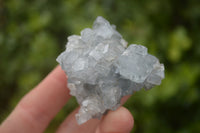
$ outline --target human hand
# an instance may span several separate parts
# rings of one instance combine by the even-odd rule
[[[58,66],[37,86],[31,91],[26,95],[22,99],[15,108],[5,121],[1,124],[0,129],[0,133],[42,133],[47,127],[50,122],[66,103],[70,99],[69,90],[66,86],[67,80],[65,74],[62,70],[60,66]],[[133,127],[133,122],[134,124],[133,118],[130,112],[124,107],[120,107],[115,111],[109,111],[109,113],[100,120],[96,119],[92,119],[81,125],[78,125],[75,119],[75,115],[79,108],[76,109],[62,122],[57,131],[57,133],[129,133]],[[124,97],[122,103],[126,101],[127,97]]]

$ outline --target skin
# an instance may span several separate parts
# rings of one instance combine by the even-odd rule
[[[1,125],[0,128],[0,133],[40,133],[44,132],[48,125],[51,121],[67,102],[70,98],[69,91],[70,90],[66,87],[67,81],[65,74],[62,70],[60,66],[57,66],[43,81],[27,94],[23,97],[13,111]],[[116,111],[109,111],[107,115],[106,115],[100,120],[96,119],[92,119],[81,125],[77,125],[77,123],[75,119],[75,115],[78,110],[78,108],[73,111],[60,125],[56,132],[59,133],[129,133],[133,127],[134,123],[133,118],[131,114],[127,109],[123,107],[119,107]],[[129,98],[125,96],[122,100],[122,104]]]

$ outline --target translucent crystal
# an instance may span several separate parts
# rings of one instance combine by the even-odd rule
[[[92,118],[99,118],[109,110],[113,110],[117,109],[120,105],[120,101],[123,96],[132,94],[134,91],[138,91],[143,88],[149,89],[156,85],[160,85],[161,81],[164,77],[164,65],[159,63],[159,60],[154,56],[148,54],[147,48],[141,45],[132,44],[127,47],[127,43],[128,44],[116,30],[116,26],[112,25],[106,20],[102,17],[98,17],[95,21],[92,29],[87,28],[81,31],[81,36],[75,35],[68,37],[68,41],[66,45],[66,50],[60,54],[57,60],[67,75],[68,79],[68,87],[70,90],[70,94],[76,97],[77,100],[81,107],[76,117],[79,124],[81,124]]]

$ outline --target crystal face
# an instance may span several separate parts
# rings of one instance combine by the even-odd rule
[[[161,81],[164,77],[164,65],[159,63],[159,61],[156,57],[151,55],[147,53],[147,48],[141,45],[132,44],[127,47],[127,43],[122,37],[116,30],[114,25],[110,25],[110,23],[102,17],[97,17],[93,25],[93,29],[87,28],[81,31],[81,36],[73,35],[68,37],[68,41],[66,45],[66,50],[58,56],[57,60],[60,64],[62,68],[65,72],[68,78],[68,87],[70,90],[70,94],[76,97],[77,100],[80,105],[80,109],[76,117],[78,124],[81,124],[92,118],[99,118],[109,110],[113,110],[117,109],[120,105],[120,101],[123,96],[132,94],[133,92],[138,91],[143,88],[147,89],[151,89],[153,86],[161,84]]]

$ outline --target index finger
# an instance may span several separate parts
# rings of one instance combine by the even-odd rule
[[[68,88],[67,87],[67,79],[65,74],[62,70],[60,66],[58,66],[37,86],[22,99],[11,114],[10,115],[3,123],[0,128],[0,132],[13,132],[17,133],[20,132],[20,133],[24,132],[35,133],[43,132],[53,118],[66,103],[70,97]]]

